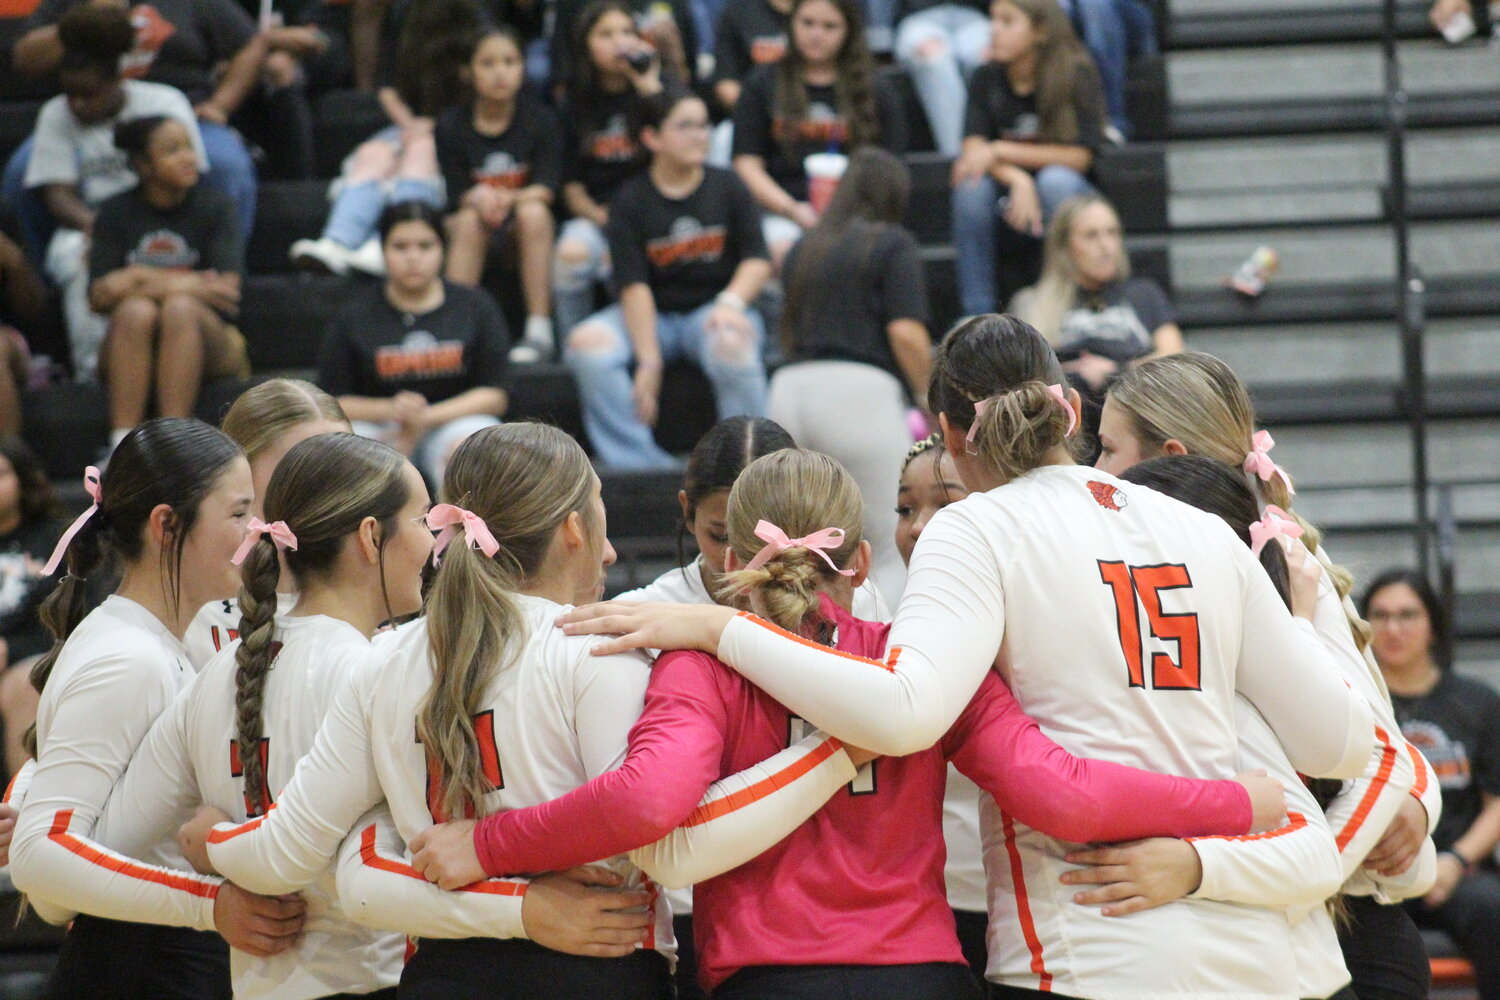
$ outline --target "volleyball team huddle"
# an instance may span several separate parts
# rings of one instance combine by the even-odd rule
[[[1044,339],[1013,317],[979,316],[944,338],[929,399],[943,434],[914,447],[902,477],[898,542],[910,571],[892,617],[870,583],[861,493],[846,470],[763,420],[736,418],[711,431],[689,461],[683,506],[703,555],[641,591],[599,604],[613,552],[597,475],[573,438],[543,424],[511,423],[478,431],[454,452],[435,499],[412,464],[384,444],[354,436],[332,398],[282,379],[248,391],[219,430],[188,419],[149,420],[127,436],[90,489],[96,501],[60,544],[67,573],[43,612],[60,640],[32,675],[42,694],[29,762],[6,795],[20,811],[10,848],[11,877],[44,919],[71,923],[51,989],[55,998],[671,997],[678,947],[694,944],[697,985],[714,997],[897,999],[1055,994],[1086,999],[1352,997],[1337,915],[1358,904],[1359,929],[1432,884],[1439,794],[1419,753],[1403,741],[1341,571],[1290,507],[1291,481],[1270,459],[1238,379],[1207,355],[1164,356],[1127,371],[1104,406],[1099,468],[1074,464],[1081,404]],[[1174,409],[1241,442],[1234,456],[1206,454],[1156,410]],[[951,905],[944,864],[977,870],[981,851],[986,900]],[[112,559],[122,572],[115,593],[89,611],[88,586]],[[984,941],[960,943],[954,910],[986,910]],[[944,792],[974,842],[944,845]]]

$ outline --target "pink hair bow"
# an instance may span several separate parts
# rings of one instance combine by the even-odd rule
[[[844,576],[853,576],[855,571],[851,569],[840,569],[827,554],[829,550],[838,548],[842,544],[845,534],[842,528],[829,527],[801,538],[790,539],[781,528],[765,520],[759,520],[754,534],[767,543],[751,560],[746,566],[747,571],[758,569],[772,558],[792,548],[805,547],[815,552],[837,573]]]
[[[91,517],[97,513],[101,501],[100,472],[98,468],[89,465],[85,470],[84,487],[93,502],[90,507],[77,517],[60,538],[42,572],[42,576],[50,576],[58,567],[67,548],[71,541]]]
[[[264,536],[269,535],[278,551],[297,550],[298,544],[296,537],[283,520],[269,523],[253,516],[247,527],[246,535],[230,562],[237,566],[242,564],[255,544]]]
[[[1282,509],[1275,505],[1267,505],[1263,517],[1249,526],[1252,554],[1258,556],[1266,544],[1276,537],[1301,538],[1305,530],[1298,524]]]
[[[1077,414],[1069,403],[1065,389],[1061,384],[1047,385],[1047,391],[1063,408],[1068,415],[1069,422],[1066,434],[1072,434],[1077,425]],[[973,445],[980,419],[994,397],[974,402],[975,418],[966,436],[966,444]]]
[[[1253,435],[1251,451],[1247,453],[1243,466],[1246,472],[1257,476],[1263,481],[1268,482],[1275,476],[1280,476],[1286,487],[1289,494],[1296,495],[1287,473],[1270,458],[1269,453],[1274,446],[1274,440],[1267,430],[1259,430]]]
[[[452,504],[439,504],[431,507],[424,520],[428,528],[439,532],[434,544],[433,561],[435,566],[441,554],[461,529],[468,546],[482,551],[485,556],[492,557],[499,549],[498,543],[482,518],[470,511]]]

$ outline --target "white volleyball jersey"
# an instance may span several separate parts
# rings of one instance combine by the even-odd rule
[[[1067,466],[1042,468],[988,493],[975,493],[937,513],[917,545],[885,662],[876,663],[793,643],[750,615],[734,619],[721,636],[718,655],[812,724],[852,743],[885,753],[908,753],[932,743],[966,704],[984,670],[997,665],[1021,704],[1053,739],[1075,754],[1206,779],[1236,774],[1234,694],[1243,693],[1263,714],[1301,772],[1342,777],[1360,774],[1371,754],[1373,725],[1368,704],[1352,693],[1309,626],[1295,623],[1256,560],[1220,519],[1093,469]],[[1294,995],[1295,983],[1274,970],[1289,966],[1285,915],[1216,902],[1185,902],[1109,921],[1071,902],[1072,890],[1057,881],[1069,846],[999,818],[985,838],[993,938],[1009,944],[991,955],[990,977],[1008,984],[1103,1000],[1150,996],[1261,997]],[[1195,943],[1191,961],[1185,961],[1180,942],[1189,936]]]
[[[195,676],[181,642],[146,608],[116,594],[86,616],[66,642],[41,695],[37,715],[37,764],[17,825],[11,851],[11,875],[19,889],[62,910],[86,912],[104,918],[213,929],[213,906],[221,880],[194,874],[176,846],[175,831],[124,856],[103,849],[89,840],[108,798],[155,721]]]
[[[645,586],[618,594],[616,600],[688,604],[717,604],[703,582],[701,555],[687,565],[667,571]],[[866,621],[885,622],[890,620],[891,613],[871,579],[867,580],[854,591],[851,612],[856,617]]]
[[[219,652],[225,648],[238,637],[241,617],[237,597],[207,603],[197,612],[184,635],[183,642],[193,667],[199,671]],[[277,595],[277,616],[289,615],[297,602],[297,593]]]
[[[984,912],[987,906],[986,874],[984,869],[979,804],[982,790],[970,779],[949,763],[943,805],[943,827],[947,856],[944,872],[946,891],[950,906],[957,910]]]
[[[430,773],[427,754],[417,739],[416,717],[432,683],[426,620],[403,626],[395,640],[382,645],[383,660],[376,670],[358,675],[339,692],[310,753],[301,761],[270,814],[244,824],[219,826],[210,834],[208,849],[216,870],[252,891],[272,894],[297,890],[321,874],[365,813],[385,798],[401,840],[408,842],[438,819],[440,776]],[[618,766],[624,758],[629,730],[640,714],[650,670],[644,656],[593,657],[591,637],[568,637],[552,624],[566,608],[539,597],[515,594],[529,633],[514,659],[498,673],[474,721],[488,777],[495,789],[484,802],[485,812],[545,803]],[[645,945],[674,958],[670,906],[659,900],[653,934]],[[468,891],[519,905],[523,885],[482,883]],[[651,885],[627,859],[621,857],[602,861],[626,876],[628,886]],[[371,849],[370,863],[382,864],[378,849]]]
[[[249,812],[236,737],[236,640],[215,655],[185,692],[155,724],[109,802],[95,834],[99,842],[127,855],[163,837],[168,837],[204,803],[244,821]],[[303,755],[309,750],[337,691],[355,675],[373,670],[371,642],[350,623],[321,615],[277,617],[272,641],[279,646],[266,677],[262,698],[261,755],[268,793],[256,807],[259,813],[271,806]],[[309,1000],[340,993],[363,993],[397,984],[405,945],[401,935],[376,932],[349,921],[339,906],[331,864],[301,892],[309,904],[304,932],[296,948],[267,959],[231,951],[231,968],[236,999]]]

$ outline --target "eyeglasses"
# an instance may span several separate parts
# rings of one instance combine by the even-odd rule
[[[1395,612],[1371,612],[1368,616],[1368,621],[1373,625],[1397,625],[1406,626],[1426,618],[1426,611],[1419,609],[1407,609]]]

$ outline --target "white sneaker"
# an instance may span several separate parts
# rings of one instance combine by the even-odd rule
[[[513,346],[508,356],[511,363],[518,364],[533,364],[550,361],[554,358],[556,352],[552,322],[549,317],[539,316],[528,317],[522,341]]]
[[[289,253],[292,260],[298,267],[310,270],[319,271],[341,276],[347,273],[349,266],[349,258],[354,252],[328,237],[321,237],[315,240],[305,239],[296,241],[291,247]]]
[[[357,249],[347,252],[347,261],[348,267],[369,275],[380,277],[385,276],[386,270],[382,247],[378,237],[371,237]]]

